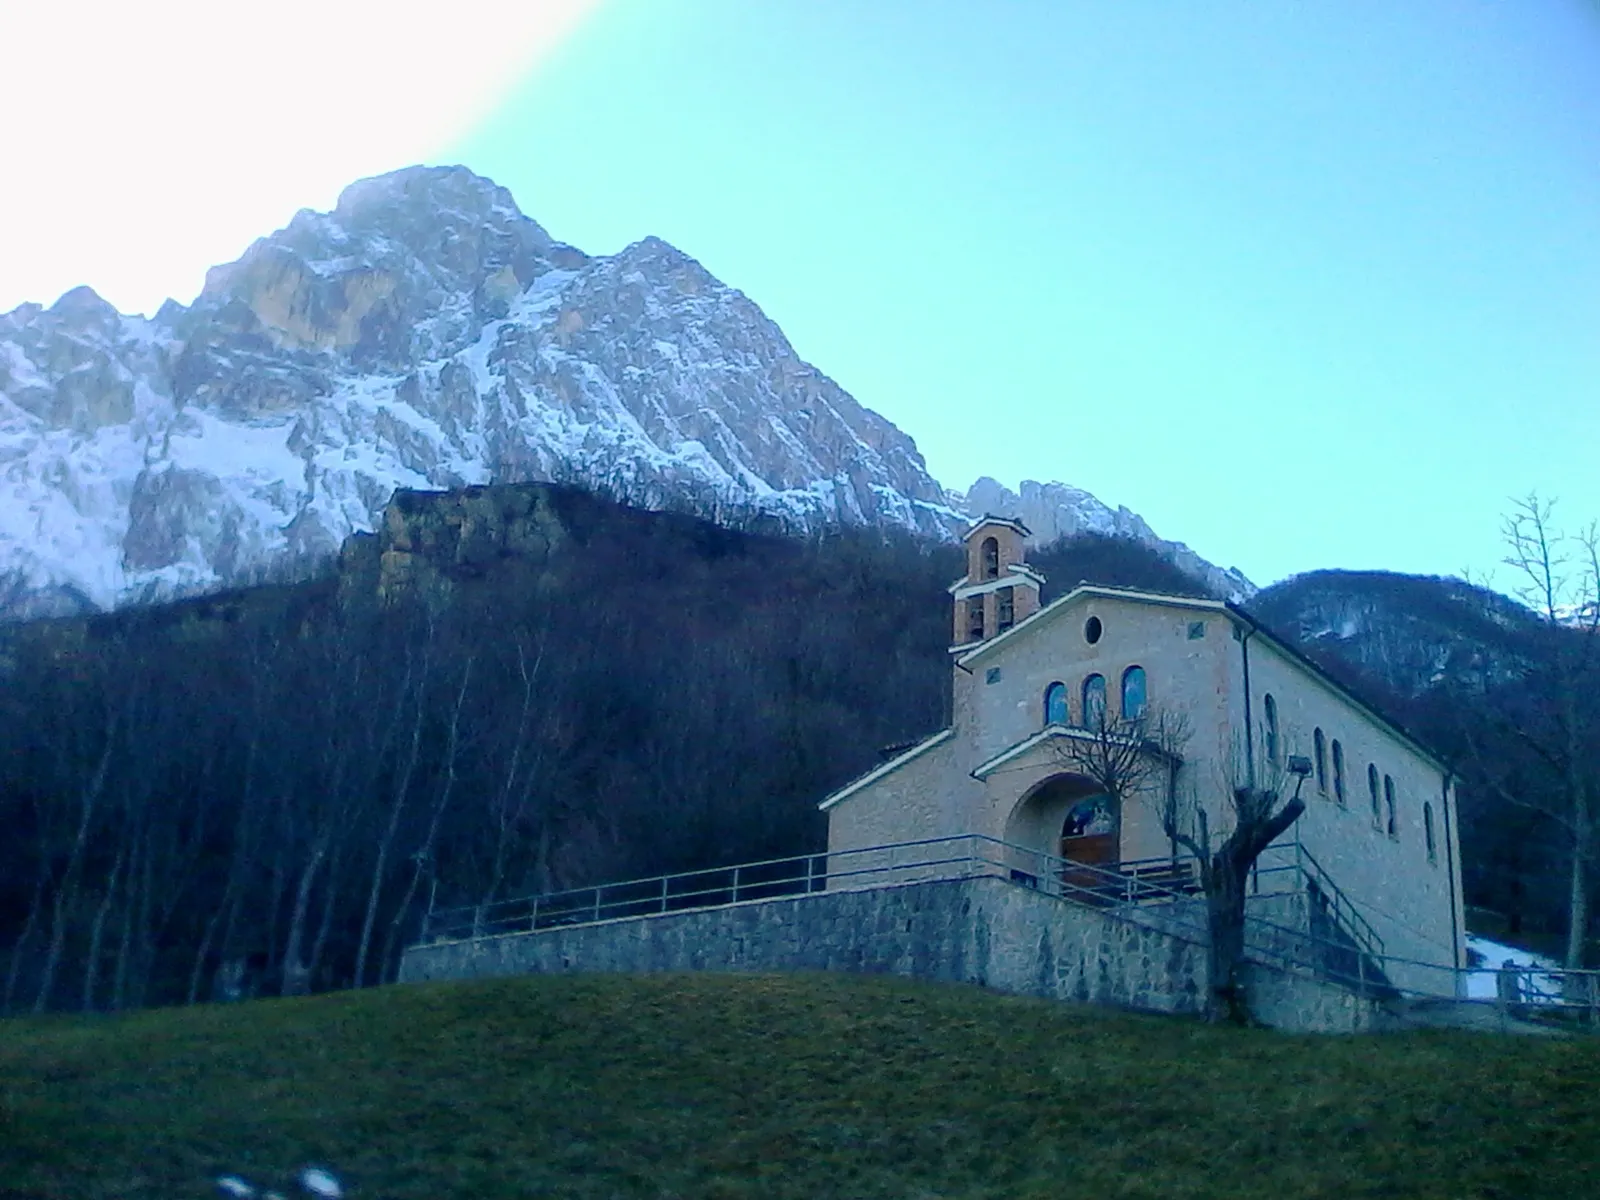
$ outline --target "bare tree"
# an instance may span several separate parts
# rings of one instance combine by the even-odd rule
[[[1192,788],[1181,788],[1182,753],[1191,733],[1185,715],[1147,709],[1134,717],[1114,717],[1097,712],[1090,724],[1054,742],[1057,759],[1123,805],[1140,797],[1153,798],[1166,837],[1193,856],[1206,903],[1209,938],[1207,1017],[1214,1022],[1249,1023],[1251,1018],[1240,978],[1245,946],[1245,905],[1250,871],[1264,850],[1297,820],[1306,808],[1299,795],[1301,776],[1290,799],[1283,801],[1281,778],[1266,787],[1253,786],[1247,774],[1235,768],[1220,789],[1227,797],[1225,827],[1213,831],[1208,807]]]
[[[1589,873],[1596,854],[1595,800],[1600,792],[1600,525],[1594,522],[1575,533],[1564,533],[1552,523],[1554,504],[1533,493],[1515,502],[1501,527],[1507,553],[1504,563],[1516,573],[1514,592],[1538,621],[1535,639],[1517,659],[1515,687],[1483,679],[1473,713],[1462,713],[1465,738],[1479,781],[1507,803],[1531,809],[1560,829],[1569,856],[1567,968],[1581,969],[1591,907]],[[1522,751],[1515,762],[1503,748],[1508,744]]]
[[[435,872],[436,843],[441,819],[453,795],[460,776],[461,716],[468,697],[475,659],[469,654],[462,663],[459,686],[455,690],[445,735],[445,743],[428,824],[421,845],[410,857],[413,869],[402,897],[393,913],[384,941],[379,962],[380,978],[387,978],[396,961],[396,946],[409,921],[423,876]]]
[[[426,640],[419,655],[407,642],[405,675],[399,687],[392,722],[400,723],[406,703],[410,705],[409,729],[404,738],[403,761],[393,770],[387,820],[377,845],[353,970],[353,986],[358,989],[365,985],[368,957],[382,889],[387,879],[389,860],[420,756],[424,721],[426,714],[425,695],[429,679],[433,631],[430,622]]]
[[[1222,831],[1212,830],[1206,804],[1186,801],[1176,787],[1168,790],[1161,809],[1162,826],[1169,837],[1195,856],[1206,901],[1210,941],[1208,957],[1208,1019],[1246,1025],[1252,1021],[1240,974],[1244,959],[1247,885],[1250,873],[1261,854],[1305,812],[1305,805],[1299,794],[1308,770],[1298,773],[1293,794],[1285,801],[1282,796],[1284,779],[1279,771],[1267,786],[1255,786],[1235,769],[1225,787],[1229,828],[1219,844],[1214,840]]]
[[[1147,708],[1137,715],[1116,717],[1096,711],[1087,725],[1071,729],[1067,736],[1052,741],[1052,754],[1060,764],[1085,778],[1120,805],[1155,791],[1168,795],[1192,732],[1185,714]]]
[[[69,919],[79,900],[82,870],[98,805],[105,791],[109,767],[117,744],[122,712],[108,706],[98,752],[78,764],[83,776],[77,787],[79,817],[76,831],[60,881],[57,886],[51,904],[49,943],[34,1006],[36,1014],[47,1010],[65,944]]]

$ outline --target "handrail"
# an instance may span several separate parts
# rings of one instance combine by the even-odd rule
[[[1346,922],[1360,931],[1369,945],[1369,950],[1382,958],[1385,952],[1384,940],[1311,853],[1298,840],[1294,844],[1296,861],[1303,871],[1309,864],[1311,877],[1319,884],[1323,895],[1332,897],[1336,916],[1342,913]]]
[[[543,928],[717,905],[850,886],[850,882],[956,867],[1047,881],[1045,891],[1100,904],[1118,899],[1124,902],[1185,898],[1189,893],[1128,871],[1079,863],[985,835],[963,834],[650,876],[480,904],[430,909],[424,920],[423,941]]]
[[[993,876],[1070,903],[1091,905],[1109,918],[1134,923],[1200,945],[1209,937],[1207,913],[1193,891],[1150,877],[1194,872],[1194,860],[1188,856],[1131,860],[1109,867],[1073,861],[986,835],[963,834],[658,875],[472,905],[429,909],[421,942],[468,939],[815,893],[906,882]],[[1353,945],[1246,914],[1246,948],[1255,960],[1306,970],[1369,993],[1466,1000],[1468,975],[1507,974],[1507,969],[1463,968],[1394,957],[1360,943],[1384,944],[1310,853],[1300,850],[1291,863],[1266,867],[1263,874],[1292,873],[1318,885],[1339,918],[1351,912],[1348,924],[1334,923]],[[1576,1007],[1600,1023],[1600,971],[1581,972],[1539,967],[1515,970],[1517,1005]],[[1438,972],[1448,980],[1448,989],[1435,992],[1392,984],[1383,973],[1388,964]],[[1283,856],[1290,846],[1268,848]]]
[[[1082,863],[985,835],[964,834],[654,876],[509,900],[431,911],[425,925],[423,941],[481,937],[732,904],[747,900],[843,889],[896,877],[962,878],[977,875],[997,876],[1067,902],[1089,904],[1113,919],[1125,920],[1201,945],[1209,936],[1208,917],[1195,903],[1193,891],[1148,878],[1150,874],[1193,873],[1192,858],[1132,860],[1111,867]],[[1315,948],[1325,940],[1254,916],[1247,918],[1247,942],[1256,956],[1316,970]],[[1283,949],[1285,945],[1309,947],[1313,953],[1299,957]],[[683,880],[713,880],[713,886],[682,888]],[[790,870],[751,881],[749,871]]]
[[[1318,893],[1330,902],[1334,922],[1355,944],[1356,949],[1370,957],[1376,965],[1387,957],[1385,941],[1310,853],[1297,844],[1268,846],[1262,857],[1272,855],[1277,858],[1290,849],[1296,850],[1293,861],[1272,865],[1261,866],[1258,859],[1258,877],[1289,873],[1295,876],[1297,883],[1288,890],[1297,893],[1305,882],[1314,884]],[[1124,862],[1121,869],[1150,869],[1162,865],[1193,864],[1197,861],[1191,854],[1174,858],[1149,858]]]

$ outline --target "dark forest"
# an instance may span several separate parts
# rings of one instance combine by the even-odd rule
[[[425,498],[398,496],[391,522],[321,577],[79,619],[8,626],[0,641],[0,1011],[109,1010],[386,983],[429,905],[476,904],[564,887],[818,850],[825,836],[817,801],[893,747],[943,726],[948,712],[949,582],[962,571],[956,548],[863,529],[798,540],[728,529],[689,516],[641,512],[556,485],[528,485],[481,500],[499,515],[438,526]],[[1518,905],[1529,923],[1560,920],[1557,853],[1490,803],[1475,803],[1469,780],[1462,817],[1469,901]],[[1084,536],[1030,555],[1049,580],[1047,601],[1083,579],[1196,595],[1196,585],[1154,552],[1128,541]],[[1347,680],[1425,736],[1455,737],[1435,698],[1406,695],[1348,663]]]

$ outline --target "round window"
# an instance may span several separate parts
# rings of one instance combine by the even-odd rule
[[[1103,628],[1101,620],[1095,616],[1088,617],[1083,633],[1088,644],[1095,644],[1101,639]]]

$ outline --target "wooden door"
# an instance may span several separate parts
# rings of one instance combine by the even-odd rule
[[[1087,797],[1073,806],[1064,823],[1060,843],[1060,857],[1070,863],[1081,863],[1093,870],[1063,869],[1062,882],[1070,888],[1098,887],[1110,883],[1106,873],[1115,871],[1120,861],[1120,835],[1111,801],[1107,796]]]

